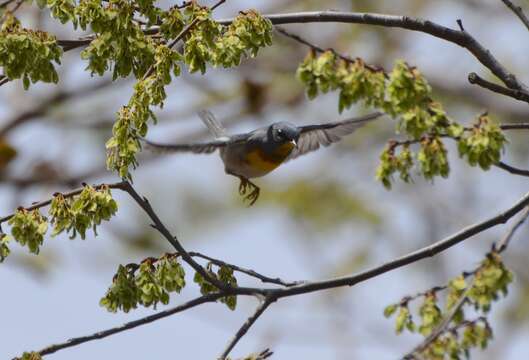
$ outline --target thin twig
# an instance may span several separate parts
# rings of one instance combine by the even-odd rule
[[[321,53],[326,51],[330,51],[337,57],[343,60],[348,63],[353,63],[357,60],[362,60],[359,58],[355,59],[337,52],[335,49],[331,48],[324,49],[295,34],[291,33],[287,31],[283,28],[279,26],[275,26],[275,30],[281,34],[309,47],[315,51]],[[365,68],[369,69],[373,71],[382,71],[386,77],[387,75],[384,69],[380,66],[374,66],[364,63]]]
[[[505,251],[509,245],[511,240],[516,232],[522,224],[526,221],[529,216],[529,207],[526,207],[524,211],[521,214],[518,219],[509,230],[502,239],[493,245],[493,248],[496,252],[501,253]]]
[[[524,13],[521,7],[519,6],[514,5],[511,1],[507,0],[502,0],[503,3],[520,19],[527,29],[528,31],[529,29],[529,20]]]
[[[529,123],[514,123],[512,124],[500,124],[499,128],[500,127],[503,130],[514,130],[525,129],[529,129]]]
[[[468,81],[472,84],[474,84],[494,92],[500,94],[522,101],[529,103],[529,92],[519,89],[513,89],[502,86],[488,81],[480,77],[475,73],[473,72],[468,75]]]
[[[69,339],[65,342],[52,345],[38,351],[37,352],[41,355],[46,355],[51,354],[63,349],[71,347],[91,341],[101,339],[128,330],[132,329],[175,314],[205,303],[214,302],[225,295],[221,293],[212,293],[210,294],[201,296],[185,303],[170,309],[158,312],[158,313],[135,320],[122,325],[97,332],[93,334]]]
[[[529,170],[528,170],[517,168],[500,161],[495,166],[512,174],[528,177],[529,177]]]
[[[244,335],[246,334],[249,329],[255,322],[263,313],[274,300],[270,298],[266,298],[265,300],[261,302],[254,312],[244,323],[239,329],[233,338],[231,339],[222,353],[219,357],[219,360],[225,360],[230,352]]]
[[[211,262],[219,266],[225,266],[232,269],[232,270],[237,271],[258,279],[265,283],[271,283],[287,287],[289,287],[301,284],[302,282],[298,281],[292,282],[287,282],[279,278],[272,278],[261,274],[251,269],[242,268],[242,267],[225,262],[197,252],[190,251],[189,255],[193,257],[197,257],[202,258]]]

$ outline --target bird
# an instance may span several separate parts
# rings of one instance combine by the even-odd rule
[[[214,140],[203,142],[171,144],[163,144],[143,139],[148,149],[160,152],[189,152],[197,154],[209,154],[218,150],[225,167],[225,173],[240,178],[239,193],[249,202],[249,206],[253,205],[259,197],[260,188],[250,180],[266,175],[284,163],[307,153],[317,150],[322,146],[326,147],[339,141],[367,123],[383,116],[384,112],[374,112],[364,116],[320,124],[300,126],[284,121],[277,122],[246,133],[230,135],[210,110],[199,110],[198,115],[213,136]]]

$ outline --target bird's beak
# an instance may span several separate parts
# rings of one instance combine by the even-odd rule
[[[297,147],[297,143],[296,140],[291,140],[290,142],[295,146],[293,147]]]

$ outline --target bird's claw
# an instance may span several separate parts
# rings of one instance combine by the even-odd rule
[[[259,197],[260,192],[260,188],[253,183],[248,180],[249,179],[243,178],[241,176],[240,181],[239,190],[239,194],[244,197],[245,200],[249,202],[248,206],[252,206],[257,200]]]

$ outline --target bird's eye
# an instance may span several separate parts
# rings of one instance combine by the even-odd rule
[[[278,129],[277,132],[278,136],[282,137],[283,133],[284,132],[280,129]]]

